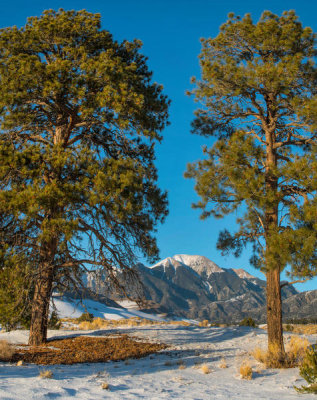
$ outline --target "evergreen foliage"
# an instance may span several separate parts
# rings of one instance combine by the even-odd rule
[[[53,311],[51,314],[48,324],[48,328],[50,329],[59,330],[61,326],[61,320],[60,320],[56,311]]]
[[[241,326],[247,326],[256,328],[257,326],[257,325],[253,318],[251,317],[247,317],[243,319],[239,324]]]
[[[266,10],[256,24],[248,14],[241,18],[229,13],[229,20],[223,24],[217,37],[202,39],[202,50],[200,57],[202,76],[201,80],[192,79],[197,86],[192,92],[203,107],[197,110],[192,132],[208,137],[216,138],[213,147],[204,147],[204,159],[188,165],[186,176],[196,180],[195,188],[201,200],[193,206],[202,209],[202,219],[211,216],[221,218],[231,213],[237,213],[237,231],[233,233],[226,229],[220,233],[217,246],[223,253],[233,252],[238,257],[247,245],[251,244],[253,251],[250,263],[267,275],[268,323],[269,341],[278,343],[283,353],[282,320],[280,285],[280,272],[289,265],[289,274],[292,278],[309,279],[317,273],[317,221],[316,217],[317,161],[316,155],[317,133],[317,98],[316,94],[315,35],[310,28],[304,28],[293,11],[284,12],[280,17]]]
[[[141,41],[117,43],[108,31],[101,29],[99,14],[92,14],[85,11],[46,10],[41,17],[30,17],[23,28],[11,27],[0,30],[0,75],[1,85],[0,108],[0,180],[2,187],[0,198],[0,212],[15,220],[21,238],[18,247],[15,242],[10,243],[8,251],[14,255],[20,252],[25,253],[36,279],[33,316],[46,315],[41,326],[46,331],[48,310],[48,299],[51,295],[53,282],[74,282],[88,265],[105,269],[116,283],[116,268],[131,271],[137,249],[152,261],[158,255],[158,249],[153,234],[156,224],[162,221],[167,213],[167,197],[156,185],[157,173],[154,163],[154,146],[167,122],[168,99],[163,95],[161,86],[151,82],[152,73],[147,69],[146,58],[140,53]],[[2,248],[8,244],[5,238],[1,243]],[[46,298],[45,302],[40,304],[39,297]],[[12,232],[12,226],[7,226],[5,230]]]
[[[89,313],[90,312],[85,312],[84,314],[83,312],[81,316],[77,318],[77,321],[78,323],[83,322],[92,322],[94,318],[93,314]]]
[[[31,257],[28,258],[21,245],[22,241],[20,230],[15,219],[1,212],[0,217],[0,323],[3,329],[10,330],[20,326],[27,328],[30,326],[31,308],[31,302],[34,292],[34,285],[32,269],[29,263]],[[16,249],[13,251],[13,244]]]
[[[316,345],[312,347],[306,351],[306,355],[302,364],[300,368],[300,375],[308,382],[309,386],[303,386],[300,388],[296,388],[297,391],[303,393],[313,393],[317,394],[317,354]]]

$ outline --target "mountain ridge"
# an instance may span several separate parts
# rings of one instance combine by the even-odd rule
[[[168,257],[149,267],[140,263],[135,266],[141,284],[127,282],[127,292],[131,298],[136,298],[141,292],[144,302],[144,310],[156,311],[167,315],[193,319],[207,319],[214,322],[237,322],[246,317],[252,316],[260,322],[265,322],[266,308],[265,290],[266,286],[265,281],[253,276],[243,269],[231,268],[222,268],[206,257],[197,255],[177,254],[172,257]],[[301,318],[312,316],[312,308],[309,304],[316,297],[317,302],[317,290],[309,296],[302,296],[291,284],[282,288],[285,318],[293,317],[297,315]],[[98,284],[91,279],[86,280],[93,286],[95,291],[106,291],[114,300],[118,300],[117,295],[112,291],[103,276],[99,276]]]

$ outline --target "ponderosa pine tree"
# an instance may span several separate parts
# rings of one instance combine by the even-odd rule
[[[203,209],[202,218],[211,216],[220,217],[240,211],[235,234],[226,230],[220,233],[217,245],[224,253],[232,251],[237,257],[248,243],[254,248],[251,263],[266,274],[267,286],[267,309],[268,343],[278,347],[281,359],[285,356],[282,328],[282,311],[280,274],[286,267],[292,278],[309,278],[316,274],[317,258],[317,159],[316,155],[317,133],[317,72],[314,58],[316,54],[314,34],[310,28],[304,28],[293,11],[285,12],[279,17],[266,10],[256,25],[248,13],[242,19],[229,13],[229,20],[222,26],[217,37],[202,40],[202,50],[200,57],[202,77],[193,91],[196,100],[204,106],[197,110],[192,132],[205,136],[217,138],[212,147],[204,149],[204,159],[188,166],[186,176],[196,180],[195,188],[201,199],[194,207]]]
[[[74,278],[87,266],[103,268],[115,279],[115,269],[128,270],[135,261],[135,251],[140,251],[151,260],[159,253],[153,233],[157,223],[163,220],[167,213],[166,193],[161,192],[157,186],[157,173],[154,163],[154,144],[161,139],[160,133],[167,123],[169,101],[162,93],[162,86],[152,82],[145,58],[140,52],[141,41],[117,43],[108,31],[101,29],[100,15],[81,11],[60,11],[47,10],[39,17],[30,17],[23,28],[11,27],[0,30],[0,79],[1,85],[0,108],[0,180],[2,187],[0,198],[0,213],[12,219],[20,234],[20,240],[1,243],[2,249],[10,259],[5,266],[17,266],[19,257],[14,262],[14,256],[23,252],[33,271],[34,291],[29,344],[36,345],[46,340],[49,304],[54,282]],[[5,228],[10,233],[14,228],[8,224]]]

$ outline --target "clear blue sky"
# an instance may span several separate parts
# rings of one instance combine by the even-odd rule
[[[215,247],[219,231],[225,228],[234,228],[234,217],[218,220],[200,221],[199,211],[191,209],[191,203],[197,200],[193,188],[194,182],[184,179],[183,174],[186,168],[186,163],[200,158],[202,153],[201,148],[203,144],[211,144],[207,140],[190,134],[190,123],[193,118],[193,112],[197,106],[192,99],[185,95],[185,91],[191,88],[190,77],[199,75],[198,55],[200,51],[200,37],[216,36],[220,25],[226,21],[228,13],[232,11],[241,16],[249,12],[256,21],[265,9],[278,14],[285,10],[295,9],[304,26],[310,26],[316,33],[317,29],[317,3],[309,0],[295,1],[278,1],[268,0],[264,3],[246,0],[159,0],[90,0],[62,1],[32,0],[28,1],[11,1],[1,1],[0,26],[24,25],[27,17],[41,14],[43,10],[51,8],[82,9],[102,14],[102,28],[109,30],[117,40],[138,38],[144,42],[143,52],[149,59],[149,66],[154,72],[154,80],[164,85],[165,93],[171,98],[170,119],[171,124],[163,133],[164,141],[157,149],[157,165],[159,172],[159,186],[169,192],[169,206],[170,212],[165,223],[159,227],[157,235],[161,259],[178,253],[197,254],[207,256],[221,267],[234,268],[243,268],[253,274],[263,278],[262,274],[248,265],[249,254],[247,250],[239,259],[232,257],[222,257]],[[295,286],[300,290],[317,289],[317,277],[308,283]]]

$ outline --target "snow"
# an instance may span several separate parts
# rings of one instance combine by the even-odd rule
[[[144,399],[159,400],[164,399],[201,400],[214,399],[218,400],[237,399],[293,400],[301,398],[305,400],[315,400],[316,396],[311,394],[299,395],[292,386],[299,386],[305,383],[299,376],[298,369],[274,370],[261,368],[247,353],[256,346],[265,346],[267,338],[266,331],[247,327],[203,328],[197,326],[160,325],[152,326],[118,328],[116,331],[137,337],[168,344],[169,348],[161,353],[136,360],[91,364],[40,366],[30,364],[19,366],[0,362],[0,399],[5,400],[36,399],[66,399],[90,400],[112,399],[121,400]],[[240,379],[237,369],[245,359],[250,360],[255,371],[253,380],[248,381]],[[70,336],[75,334],[96,335],[100,336],[114,333],[114,329],[99,331],[72,332],[64,330],[49,332],[49,337],[60,336]],[[0,339],[5,339],[15,343],[27,343],[28,331],[15,331],[8,333],[0,333]],[[38,374],[44,369],[50,369],[53,374],[53,379],[41,379]],[[206,363],[212,372],[206,375],[202,373],[197,363]],[[219,366],[223,357],[229,367],[222,370]],[[102,390],[101,385],[105,382],[109,384],[109,390]],[[317,335],[309,337],[312,342],[316,342]],[[184,365],[185,369],[179,369],[180,362]],[[291,335],[285,335],[287,340]]]
[[[254,276],[250,274],[246,271],[240,268],[241,269],[234,269],[233,267],[233,270],[240,278],[245,279],[255,279],[255,277]]]
[[[222,272],[224,271],[216,264],[206,257],[197,255],[178,254],[173,256],[174,259],[179,261],[186,265],[190,266],[193,269],[197,272],[200,273],[204,271],[208,274]]]
[[[163,321],[163,319],[156,315],[148,314],[132,308],[130,303],[123,303],[128,307],[124,308],[118,308],[106,306],[105,304],[95,301],[89,299],[85,299],[80,302],[72,299],[65,299],[55,295],[53,297],[54,303],[57,313],[60,318],[76,318],[80,317],[83,313],[87,312],[92,314],[97,317],[108,319],[117,320],[125,318],[130,318],[137,317],[144,318],[157,321]]]
[[[206,272],[208,276],[212,273],[224,272],[223,270],[208,258],[203,256],[195,255],[177,254],[172,257],[168,257],[160,261],[151,267],[149,268],[154,268],[162,265],[165,267],[170,265],[174,266],[174,268],[180,265],[179,263],[191,268],[196,272],[200,274],[203,272]]]

